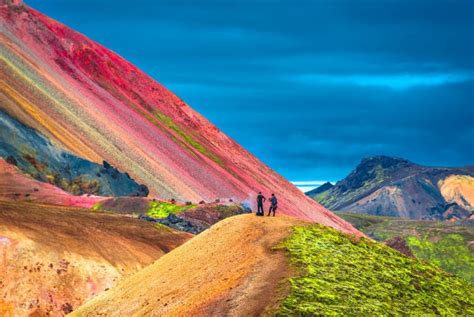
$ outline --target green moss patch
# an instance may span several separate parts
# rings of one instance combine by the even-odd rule
[[[288,251],[292,263],[302,271],[301,275],[290,279],[291,285],[290,295],[282,302],[278,315],[285,316],[339,316],[412,315],[416,316],[429,315],[469,316],[474,315],[474,286],[467,281],[444,272],[433,266],[415,259],[409,258],[384,245],[365,238],[359,239],[343,234],[333,229],[319,225],[295,227],[293,233],[283,245]]]
[[[151,202],[150,204],[150,208],[147,212],[147,215],[151,217],[158,218],[165,218],[172,214],[183,212],[195,207],[195,205],[179,205],[171,203],[165,202]]]
[[[370,236],[378,241],[383,241],[397,236],[403,238],[414,255],[418,258],[429,262],[439,267],[448,272],[455,274],[468,280],[474,283],[474,249],[469,246],[469,242],[474,240],[474,227],[445,221],[428,221],[379,216],[345,213],[338,213],[338,215],[355,226],[359,230]]]
[[[95,203],[92,207],[91,209],[94,211],[98,211],[102,210],[102,206],[103,207],[102,203],[98,202],[99,203]]]
[[[413,253],[416,257],[427,261],[446,270],[464,278],[469,281],[474,282],[474,258],[463,236],[459,234],[449,234],[436,241],[430,241],[428,237],[419,238],[412,236],[407,237],[407,243]]]

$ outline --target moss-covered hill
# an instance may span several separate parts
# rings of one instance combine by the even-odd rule
[[[332,316],[336,315],[353,316],[373,316],[402,315],[425,316],[438,315],[461,316],[474,316],[474,286],[463,279],[456,277],[420,260],[407,257],[384,245],[365,238],[359,240],[329,228],[319,225],[294,227],[294,232],[283,245],[288,251],[291,261],[300,271],[299,276],[291,278],[291,290],[288,296],[281,304],[278,315],[285,316]]]
[[[358,229],[378,241],[385,241],[395,237],[399,237],[403,239],[410,250],[417,258],[422,259],[442,268],[446,271],[462,277],[474,283],[474,226],[466,224],[442,221],[422,221],[391,217],[374,216],[346,213],[339,213],[338,215],[355,226]]]

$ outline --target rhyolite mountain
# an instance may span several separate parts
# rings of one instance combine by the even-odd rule
[[[274,192],[279,198],[281,213],[319,222],[346,232],[361,234],[350,225],[302,193],[297,188],[245,150],[171,92],[118,55],[79,33],[29,7],[20,1],[0,0],[0,25],[1,29],[0,64],[0,109],[25,125],[39,132],[56,145],[83,159],[100,164],[105,160],[121,171],[125,171],[136,181],[147,186],[152,197],[194,202],[213,201],[218,198],[231,199],[253,205],[258,190],[268,194]]]
[[[382,156],[376,156],[363,159],[359,165],[345,178],[326,190],[318,190],[306,193],[329,209],[364,214],[405,217],[415,219],[448,219],[469,218],[474,212],[474,166],[454,168],[422,166],[401,158]]]

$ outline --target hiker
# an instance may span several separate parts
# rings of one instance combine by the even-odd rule
[[[267,216],[270,216],[271,212],[273,212],[273,216],[275,216],[275,212],[276,212],[278,205],[277,207],[278,202],[276,197],[274,193],[272,193],[271,196],[270,201],[271,203]]]
[[[257,207],[258,207],[256,215],[258,216],[262,216],[264,215],[263,202],[265,202],[266,198],[263,196],[261,192],[259,192],[257,198]]]

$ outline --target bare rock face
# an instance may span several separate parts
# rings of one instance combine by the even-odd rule
[[[24,173],[40,181],[49,183],[70,193],[76,195],[86,194],[104,196],[147,196],[149,191],[145,185],[139,184],[126,173],[121,172],[116,168],[105,162],[101,165],[84,159],[73,154],[50,142],[44,135],[20,122],[0,109],[0,159],[3,158],[6,162],[15,166]]]

